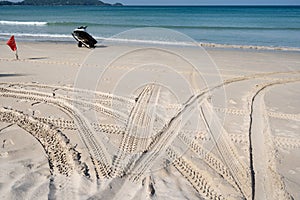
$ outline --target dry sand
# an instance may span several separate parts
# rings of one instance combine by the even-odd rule
[[[1,41],[0,72],[0,199],[216,199],[300,199],[300,53],[289,51],[267,51],[211,48],[206,50],[190,47],[156,47],[127,45],[123,44],[102,46],[93,51],[85,48],[77,48],[75,44],[63,43],[19,43],[19,60],[15,60],[12,52]]]

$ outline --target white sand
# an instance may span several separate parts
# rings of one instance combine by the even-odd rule
[[[208,54],[199,48],[183,47],[157,47],[114,45],[98,48],[93,51],[83,48],[77,48],[75,44],[61,43],[19,43],[19,61],[15,60],[12,52],[1,41],[0,72],[0,199],[203,199],[251,199],[253,195],[257,199],[300,199],[300,107],[300,53],[289,51],[270,51],[223,49],[207,49]]]

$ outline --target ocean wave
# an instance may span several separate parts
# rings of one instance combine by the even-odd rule
[[[269,27],[249,26],[250,27],[244,26],[208,26],[202,25],[204,26],[198,25],[193,26],[185,25],[172,25],[156,24],[155,27],[158,28],[180,29],[195,29],[216,30],[296,30],[300,30],[300,28],[298,27]],[[153,27],[153,26],[142,24],[111,24],[101,23],[81,22],[70,22],[62,21],[60,22],[48,22],[47,25],[52,26],[80,26],[84,25],[87,26],[108,27],[131,28],[142,28]]]
[[[142,28],[153,27],[148,25],[140,24],[109,24],[103,23],[81,22],[73,22],[63,21],[51,22],[29,21],[12,21],[0,20],[0,25],[21,26],[70,26],[75,27],[84,25],[86,26],[107,27],[131,28]],[[295,31],[300,30],[300,28],[298,27],[270,27],[240,26],[213,26],[197,25],[193,26],[185,25],[171,25],[157,24],[156,27],[159,28],[180,29],[194,29],[215,30],[288,30]]]
[[[68,38],[72,38],[72,36],[71,35],[63,34],[41,34],[25,33],[0,33],[0,36],[5,37],[5,36],[7,37],[13,35],[16,37],[20,37],[20,39],[25,38],[42,38],[46,39],[49,38],[56,39],[61,38],[65,39]]]
[[[112,37],[108,38],[104,37],[96,36],[94,38],[100,42],[98,43],[113,43],[111,44],[118,43],[126,43],[155,45],[162,45],[185,46],[196,46],[212,48],[221,48],[240,49],[267,50],[290,51],[300,51],[300,48],[294,47],[289,47],[269,46],[247,45],[225,44],[212,43],[194,42],[185,42],[173,41],[153,40],[149,40],[131,39]],[[23,33],[0,33],[0,39],[6,39],[10,36],[14,34],[17,39],[24,40],[28,39],[30,40],[37,41],[41,40],[42,41],[73,41],[73,37],[71,35],[63,34],[43,34]]]
[[[153,40],[129,39],[113,37],[113,38],[95,37],[96,39],[101,40],[104,42],[113,42],[126,43],[130,43],[147,44],[167,45],[182,46],[196,46],[199,44],[195,43],[187,42],[171,41]]]
[[[22,26],[46,26],[47,24],[47,22],[39,22],[35,21],[37,22],[27,21],[9,21],[1,20],[0,23],[0,25],[4,25],[19,26],[17,25]]]
[[[218,48],[223,48],[240,49],[247,49],[252,50],[250,49],[257,50],[269,50],[274,51],[272,50],[283,51],[300,51],[300,48],[294,47],[285,47],[267,46],[249,45],[244,45],[226,44],[208,43],[199,43],[201,47]]]
[[[129,43],[151,44],[166,45],[185,46],[196,46],[214,48],[221,48],[240,49],[247,49],[252,50],[250,49],[259,50],[271,50],[290,51],[300,51],[300,48],[292,47],[279,47],[267,46],[249,45],[245,45],[225,44],[210,43],[194,42],[186,42],[166,41],[144,40],[128,39],[116,38],[102,38],[100,37],[95,39],[100,39],[106,41],[116,42]]]

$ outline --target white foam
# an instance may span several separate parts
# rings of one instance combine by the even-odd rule
[[[98,40],[102,40],[103,43],[109,42],[114,43],[130,43],[143,44],[164,45],[187,46],[199,46],[203,47],[220,48],[243,49],[269,50],[293,51],[300,51],[300,48],[292,47],[278,47],[266,46],[244,45],[223,44],[211,43],[184,42],[178,41],[169,41],[147,40],[134,39],[114,38],[96,37],[94,38],[100,42],[98,43],[102,43]],[[8,37],[12,35],[15,35],[16,37],[32,39],[51,40],[55,41],[55,39],[59,40],[63,40],[71,41],[73,37],[71,35],[65,34],[47,34],[21,33],[0,33],[0,38],[4,37]]]
[[[248,45],[239,45],[225,44],[207,43],[201,43],[199,44],[203,47],[207,47],[224,48],[241,49],[247,49],[264,50],[273,50],[290,51],[300,51],[300,48],[292,47],[282,47],[266,46]]]
[[[153,44],[168,45],[185,46],[197,46],[197,44],[196,43],[188,42],[170,41],[151,40],[147,40],[133,39],[115,38],[108,38],[100,37],[96,37],[96,39],[102,40],[106,42],[113,42],[130,43],[134,43],[149,44]]]
[[[247,45],[239,45],[227,44],[207,43],[187,42],[167,41],[145,40],[129,39],[114,38],[110,38],[96,37],[96,39],[113,42],[132,43],[151,44],[167,45],[186,46],[199,46],[203,47],[220,48],[242,49],[246,49],[265,50],[272,50],[291,51],[300,51],[300,48],[292,47],[277,47],[267,46]]]
[[[71,35],[63,34],[41,34],[25,33],[0,33],[1,36],[9,36],[14,35],[15,37],[36,38],[54,38],[52,39],[59,38],[72,38],[72,36]]]
[[[22,21],[9,21],[1,20],[0,23],[0,25],[9,25],[14,26],[18,25],[25,26],[43,26],[47,25],[47,22],[34,22],[26,21],[28,22]]]

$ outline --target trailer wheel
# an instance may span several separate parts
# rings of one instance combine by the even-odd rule
[[[78,47],[82,47],[83,43],[82,45],[82,42],[78,42]]]

